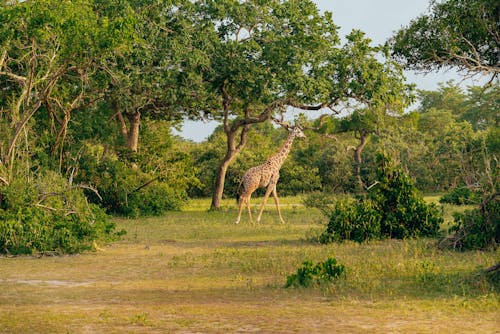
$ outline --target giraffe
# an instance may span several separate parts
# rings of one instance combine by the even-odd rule
[[[273,155],[267,159],[264,164],[248,169],[243,176],[238,189],[238,199],[239,209],[236,224],[240,222],[243,206],[246,202],[250,223],[253,223],[250,206],[250,202],[251,194],[257,189],[263,187],[267,188],[262,202],[260,208],[257,223],[260,222],[263,210],[269,196],[272,192],[280,221],[284,223],[280,210],[279,202],[276,190],[276,185],[280,176],[279,171],[290,151],[294,138],[305,138],[304,134],[299,126],[293,126],[291,129],[288,137],[281,148]]]

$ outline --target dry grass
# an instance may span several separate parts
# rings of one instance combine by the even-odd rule
[[[0,258],[0,333],[225,333],[229,332],[298,333],[499,333],[498,310],[500,306],[499,294],[489,283],[477,276],[478,270],[498,261],[499,253],[466,252],[458,253],[438,251],[433,240],[379,241],[360,245],[353,243],[319,245],[307,241],[306,237],[322,229],[320,213],[302,208],[299,198],[284,199],[286,225],[280,225],[272,206],[265,212],[263,224],[251,226],[244,221],[238,226],[232,224],[236,213],[233,207],[221,212],[206,212],[206,201],[193,202],[184,212],[173,212],[164,217],[133,220],[117,219],[118,225],[129,232],[122,241],[108,246],[102,251],[75,256],[34,258],[30,257]],[[306,289],[283,289],[286,276],[294,272],[304,260],[321,261],[332,255],[347,268],[347,278],[334,284]]]

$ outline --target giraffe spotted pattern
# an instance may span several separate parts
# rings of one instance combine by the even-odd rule
[[[279,202],[276,189],[276,185],[280,176],[279,172],[282,165],[289,153],[294,139],[297,138],[304,138],[305,136],[300,127],[296,126],[291,130],[287,139],[283,145],[275,154],[268,158],[264,164],[248,169],[243,176],[238,190],[239,198],[239,209],[236,224],[240,222],[243,205],[246,204],[250,222],[253,223],[250,206],[250,199],[253,192],[259,188],[267,188],[258,214],[257,222],[260,222],[263,210],[269,196],[272,193],[276,206],[280,221],[284,223],[280,210]]]

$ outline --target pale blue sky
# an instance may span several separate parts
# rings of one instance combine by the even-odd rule
[[[372,40],[374,44],[379,44],[383,43],[398,30],[402,27],[408,24],[411,20],[428,11],[429,0],[314,0],[317,4],[320,10],[332,12],[334,23],[340,27],[339,32],[340,36],[344,36],[354,29],[362,30]],[[438,83],[448,81],[452,79],[459,81],[463,79],[453,71],[443,71],[439,73],[433,73],[425,75],[410,72],[406,72],[407,80],[410,83],[415,83],[419,89],[433,90],[438,87]],[[201,141],[207,138],[218,124],[216,122],[204,123],[200,122],[186,121],[180,134],[184,137],[196,141]],[[468,80],[463,82],[464,85],[481,84],[477,81]]]

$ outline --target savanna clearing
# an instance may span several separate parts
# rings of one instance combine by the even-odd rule
[[[360,244],[348,242],[340,244],[322,245],[308,241],[324,229],[324,219],[320,212],[303,207],[298,197],[283,199],[282,211],[286,224],[279,224],[274,205],[268,204],[260,225],[248,225],[246,214],[239,225],[233,225],[237,211],[232,201],[224,203],[227,210],[220,212],[207,212],[208,201],[194,201],[182,212],[173,212],[161,218],[117,219],[118,226],[129,233],[113,245],[101,246],[102,250],[77,256],[0,258],[0,333],[224,333],[228,332],[305,333],[500,333],[498,311],[500,307],[499,293],[479,274],[480,270],[499,261],[500,252],[454,252],[437,250],[435,240],[387,240]],[[283,288],[287,276],[295,272],[304,260],[322,261],[332,256],[346,266],[347,276],[335,282],[310,288]],[[254,199],[254,213],[259,199]]]

